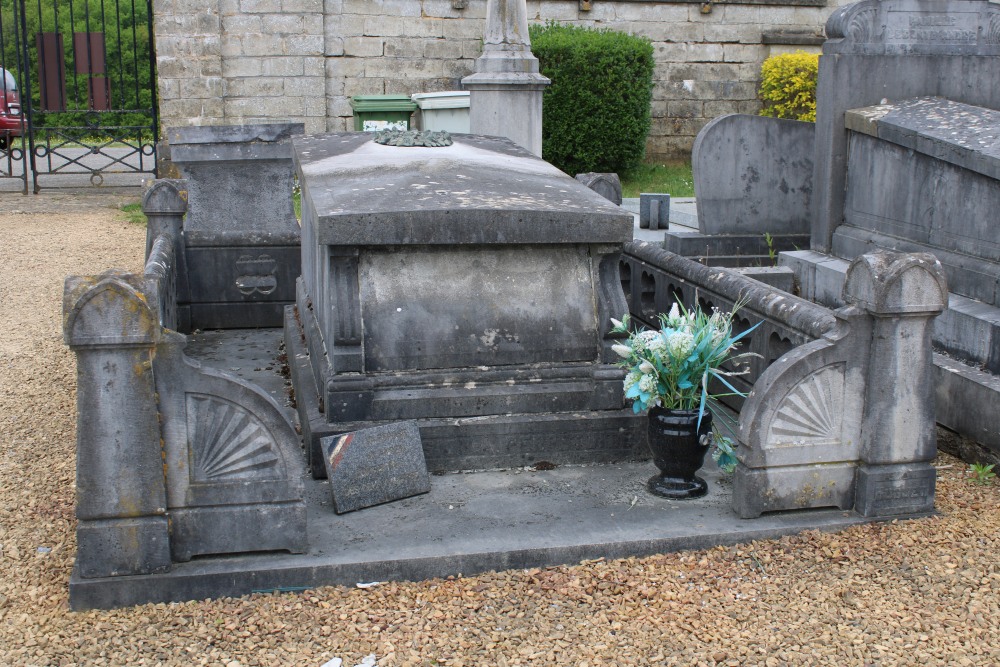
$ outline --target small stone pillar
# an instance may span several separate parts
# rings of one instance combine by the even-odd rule
[[[507,137],[540,158],[542,151],[542,93],[550,80],[539,73],[538,59],[531,53],[528,31],[526,0],[487,0],[487,12],[483,53],[476,61],[475,73],[461,80],[463,87],[470,92],[470,128],[472,133]]]
[[[853,262],[848,270],[843,295],[844,301],[868,312],[872,318],[872,331],[861,433],[861,460],[857,471],[855,509],[864,516],[886,516],[934,511],[935,471],[930,462],[936,454],[933,366],[931,340],[933,319],[947,307],[949,293],[941,264],[930,254],[902,254],[890,252],[877,252],[864,255]]]
[[[67,278],[64,295],[64,340],[77,354],[77,511],[78,571],[82,578],[146,574],[168,570],[171,562],[162,452],[151,363],[153,350],[160,334],[160,325],[142,295],[141,277],[114,271],[97,276]]]
[[[186,255],[184,249],[183,222],[188,206],[187,180],[183,179],[158,179],[153,181],[144,193],[141,206],[147,218],[146,259],[148,259],[156,238],[162,235],[168,236],[171,240],[176,264],[177,300],[186,303],[190,301],[190,290],[187,277]]]

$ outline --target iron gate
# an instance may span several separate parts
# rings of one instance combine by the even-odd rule
[[[24,193],[58,185],[103,184],[106,175],[141,172],[155,173],[158,119],[152,21],[152,0],[0,0],[0,109],[0,178],[21,179]]]

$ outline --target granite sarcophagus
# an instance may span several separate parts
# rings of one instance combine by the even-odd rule
[[[558,463],[620,460],[642,456],[642,435],[630,410],[623,409],[621,370],[613,366],[611,319],[627,312],[618,269],[620,246],[632,237],[633,216],[506,139],[458,134],[448,147],[395,147],[376,144],[370,134],[341,133],[294,139],[294,153],[302,191],[302,271],[295,314],[285,317],[297,395],[315,474],[322,474],[318,437],[403,419],[416,419],[431,470],[472,469],[525,465],[544,460]]]

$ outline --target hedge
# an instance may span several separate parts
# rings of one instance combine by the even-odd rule
[[[533,24],[529,29],[533,52],[539,60],[541,73],[552,80],[543,97],[543,158],[569,174],[588,172],[621,172],[641,162],[650,125],[650,109],[654,63],[650,40],[619,32],[550,23],[543,25]]]

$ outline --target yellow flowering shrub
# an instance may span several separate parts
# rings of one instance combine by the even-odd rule
[[[765,60],[761,69],[761,83],[759,95],[765,106],[759,115],[816,122],[816,93],[819,55],[800,51],[773,56]]]

